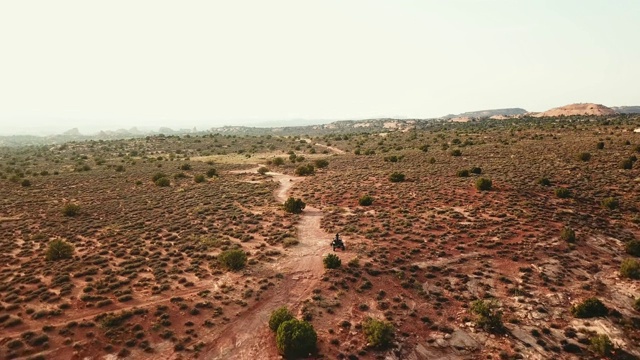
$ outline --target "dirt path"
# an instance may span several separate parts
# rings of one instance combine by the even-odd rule
[[[301,215],[297,227],[299,244],[289,249],[287,256],[274,265],[277,270],[286,276],[271,297],[263,299],[245,311],[227,326],[216,334],[205,339],[213,341],[203,350],[202,355],[207,359],[280,359],[273,344],[273,335],[270,331],[267,324],[271,311],[286,304],[292,311],[299,311],[303,300],[307,298],[320,280],[324,272],[321,256],[329,250],[328,241],[332,236],[322,230],[320,226],[322,211],[308,206]],[[281,184],[274,192],[274,197],[280,202],[284,202],[289,195],[290,188],[304,178],[275,173],[268,173]],[[244,172],[256,172],[256,168]]]
[[[333,147],[318,143],[316,143],[313,145],[325,148],[337,154],[343,154],[346,152],[342,150],[334,147]],[[310,139],[302,139],[304,140],[308,143],[312,143],[312,140]]]

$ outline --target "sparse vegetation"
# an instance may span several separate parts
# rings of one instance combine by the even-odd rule
[[[608,197],[604,199],[603,199],[601,203],[602,207],[607,209],[612,210],[617,209],[619,206],[619,200],[613,197]]]
[[[477,316],[476,325],[490,332],[499,333],[504,330],[504,326],[502,322],[502,313],[497,302],[493,300],[476,300],[471,305],[470,310]]]
[[[585,300],[582,303],[571,306],[571,311],[572,315],[578,318],[586,318],[606,316],[608,313],[608,308],[597,298],[593,297]]]
[[[614,348],[613,344],[610,339],[606,334],[599,334],[590,338],[590,349],[595,353],[601,356],[610,356]]]
[[[294,317],[286,306],[282,306],[272,312],[269,321],[269,328],[274,332],[276,332],[281,324],[287,321],[294,319]]]
[[[317,335],[312,325],[308,322],[295,319],[291,319],[282,323],[277,330],[276,341],[277,347],[281,354],[288,358],[292,358],[307,357],[316,351],[317,343]]]
[[[362,325],[362,328],[368,343],[368,346],[379,349],[384,349],[390,347],[394,338],[394,328],[392,324],[388,322],[378,320],[370,317],[365,319]]]
[[[45,255],[47,260],[51,261],[55,261],[65,259],[70,259],[73,255],[74,249],[73,245],[61,239],[56,239],[49,242]]]
[[[158,178],[155,182],[156,186],[161,187],[166,187],[170,186],[170,180],[166,177],[160,177],[162,178]]]
[[[623,260],[620,267],[620,275],[627,278],[634,279],[640,279],[640,261],[632,258],[628,258]]]
[[[218,257],[218,261],[226,268],[230,270],[235,271],[239,270],[245,267],[247,261],[247,257],[246,253],[242,250],[238,249],[228,250],[222,252]]]
[[[368,206],[372,205],[374,200],[373,197],[372,197],[368,195],[364,195],[359,198],[358,202],[360,206]]]
[[[285,202],[283,205],[285,211],[289,213],[296,214],[302,213],[302,212],[306,206],[306,204],[301,200],[303,199],[297,199],[293,197],[289,197]]]
[[[570,198],[571,196],[571,192],[566,188],[559,187],[554,190],[556,197],[564,199],[565,198]]]
[[[68,203],[63,206],[62,212],[64,216],[71,217],[77,216],[80,212],[80,206],[77,204],[72,203]]]
[[[480,191],[487,191],[492,190],[492,182],[490,179],[484,178],[481,177],[476,180],[476,189]]]
[[[561,230],[560,237],[561,239],[566,242],[571,243],[575,243],[576,239],[575,231],[571,228],[569,227],[565,227]]]
[[[591,158],[591,154],[587,152],[582,152],[577,155],[577,157],[580,161],[584,161],[585,162],[590,160]]]
[[[336,269],[340,267],[341,265],[341,260],[337,255],[333,254],[327,254],[323,259],[323,263],[325,268],[330,269]]]
[[[401,182],[405,181],[405,174],[398,172],[394,172],[389,176],[389,180],[392,182]]]

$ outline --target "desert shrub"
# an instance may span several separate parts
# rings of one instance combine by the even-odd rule
[[[465,169],[464,170],[460,170],[456,173],[457,177],[468,177],[469,175],[469,171]]]
[[[635,239],[630,241],[625,244],[625,249],[628,254],[635,256],[640,257],[640,241]]]
[[[634,303],[633,306],[633,307],[636,311],[640,311],[640,298],[637,298]]]
[[[124,166],[123,165],[119,165],[115,167],[115,171],[118,172],[124,172],[125,170]]]
[[[218,259],[219,263],[225,267],[230,270],[235,271],[242,269],[246,265],[247,259],[247,255],[243,250],[237,249],[229,250],[224,251],[218,255]]]
[[[391,347],[394,336],[394,328],[392,324],[388,322],[384,321],[377,320],[369,317],[370,318],[365,319],[362,325],[362,328],[367,340],[369,346],[380,349]]]
[[[498,303],[494,301],[476,300],[471,305],[471,312],[477,315],[476,324],[487,331],[497,333],[502,332],[504,328],[502,321],[502,313],[499,309]]]
[[[596,149],[604,149],[605,143],[603,142],[598,142],[596,147],[598,148]]]
[[[317,335],[312,325],[308,322],[295,319],[291,319],[282,323],[278,328],[276,336],[276,344],[279,351],[287,358],[293,358],[306,357],[315,352],[317,344]]]
[[[555,194],[558,198],[570,198],[571,196],[571,194],[569,190],[568,189],[559,187],[554,190]]]
[[[591,158],[591,154],[587,152],[582,152],[577,155],[577,158],[582,161],[589,161]]]
[[[68,203],[63,206],[62,212],[64,216],[72,217],[78,215],[80,211],[80,206],[76,204],[72,203]]]
[[[333,254],[327,254],[323,259],[324,267],[328,269],[335,269],[340,267],[341,265],[341,261],[339,257],[337,255]]]
[[[404,158],[404,156],[390,155],[392,156],[387,156],[382,159],[386,162],[395,162],[393,163],[400,161]]]
[[[419,150],[423,151],[424,152],[428,152],[429,149],[429,145],[425,144],[423,146],[422,144],[419,148]]]
[[[472,167],[470,171],[471,173],[476,174],[478,175],[482,173],[482,169],[479,167]]]
[[[277,157],[273,159],[272,162],[273,165],[278,166],[284,165],[285,161],[282,157]]]
[[[260,167],[257,171],[260,175],[264,175],[269,172],[269,169],[268,168],[263,166],[264,167]]]
[[[615,209],[619,207],[619,202],[616,198],[612,197],[608,197],[604,199],[603,199],[601,203],[602,206],[611,210]]]
[[[461,150],[457,149],[455,149],[450,152],[451,157],[452,156],[457,157],[462,155],[462,154]]]
[[[286,248],[297,245],[299,244],[299,242],[296,238],[288,237],[282,241],[283,248],[284,247]]]
[[[318,168],[326,168],[329,164],[329,162],[327,160],[323,159],[318,159],[314,161],[315,166]]]
[[[359,198],[358,202],[360,206],[368,206],[372,205],[374,198],[368,195],[364,195]]]
[[[165,174],[160,172],[155,174],[154,174],[152,178],[152,181],[155,183],[158,179],[162,178],[166,178],[168,176]]]
[[[46,260],[53,261],[63,259],[67,259],[72,257],[74,250],[73,244],[68,243],[61,239],[55,239],[49,243],[45,254]]]
[[[622,161],[621,161],[619,165],[620,168],[623,169],[628,170],[632,169],[633,165],[633,161],[630,159],[626,159]]]
[[[203,174],[196,174],[194,177],[194,181],[197,183],[201,183],[205,181],[205,175]]]
[[[161,177],[155,181],[156,186],[162,187],[166,187],[170,186],[170,180],[166,177]]]
[[[297,199],[293,197],[289,197],[285,202],[283,205],[284,210],[289,213],[297,214],[301,213],[306,206],[306,204],[301,200],[303,199]]]
[[[585,300],[581,303],[572,306],[570,310],[573,316],[577,318],[587,318],[604,316],[608,314],[608,309],[598,298],[593,297]]]
[[[627,258],[621,264],[620,269],[620,273],[622,277],[633,279],[640,279],[640,263],[637,259]]]
[[[590,349],[595,353],[601,356],[606,356],[610,355],[614,347],[609,337],[605,334],[599,334],[590,338]]]
[[[560,238],[565,241],[569,243],[574,243],[576,240],[575,232],[572,228],[568,227],[564,227],[561,231],[560,234]]]
[[[281,324],[286,321],[294,319],[294,317],[291,313],[286,306],[284,306],[277,309],[272,312],[269,321],[269,327],[272,331],[276,332]]]
[[[305,165],[302,165],[298,166],[295,170],[295,174],[299,176],[309,176],[314,174],[315,173],[315,169],[313,165],[309,164]]]
[[[218,175],[217,170],[214,168],[209,168],[206,173],[207,177],[211,178]]]
[[[480,191],[487,191],[492,189],[492,182],[490,179],[484,178],[478,178],[476,181],[476,189]]]
[[[397,172],[392,172],[394,173],[390,174],[389,179],[392,182],[402,182],[405,180],[405,176],[403,173]]]
[[[191,170],[192,167],[191,166],[189,163],[185,163],[180,166],[180,169],[186,171]]]
[[[433,157],[432,156],[429,160],[430,165],[431,164],[435,164],[436,163],[436,159]]]
[[[22,188],[23,187],[27,187],[31,186],[31,181],[27,179],[23,179],[21,183]]]
[[[548,178],[544,177],[539,179],[538,179],[537,183],[542,186],[549,186],[551,185],[551,181]]]

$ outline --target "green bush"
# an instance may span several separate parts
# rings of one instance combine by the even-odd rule
[[[62,212],[64,216],[72,217],[78,215],[80,211],[80,206],[76,204],[72,203],[68,203],[63,206]]]
[[[194,181],[197,183],[201,183],[205,181],[205,175],[203,174],[196,174],[194,177]]]
[[[604,334],[600,334],[594,336],[590,338],[590,349],[595,353],[601,356],[606,356],[610,355],[614,347],[613,344],[608,336]]]
[[[621,169],[629,170],[632,169],[633,165],[633,161],[631,159],[627,159],[622,161],[621,161],[619,165]]]
[[[273,165],[278,166],[284,165],[285,161],[282,157],[277,157],[273,159],[272,162]]]
[[[298,176],[309,176],[314,174],[315,173],[315,169],[313,165],[309,164],[305,165],[298,166],[295,170],[295,174]]]
[[[615,209],[619,207],[619,202],[616,198],[612,197],[608,197],[604,199],[603,199],[601,203],[602,206],[611,210]]]
[[[27,179],[23,179],[21,183],[22,188],[23,187],[27,187],[31,186],[31,181]]]
[[[487,191],[492,189],[492,182],[490,179],[484,178],[481,177],[476,180],[476,189],[480,191]]]
[[[397,172],[392,172],[394,173],[390,174],[389,179],[392,182],[401,182],[405,181],[405,176],[403,173]]]
[[[186,171],[191,170],[192,167],[191,166],[189,163],[185,163],[180,166],[180,169]]]
[[[74,250],[73,245],[66,242],[60,239],[52,240],[48,245],[47,250],[45,254],[46,260],[50,261],[54,261],[64,259],[68,259],[72,257]]]
[[[635,310],[640,312],[640,298],[637,298],[634,303],[633,306],[633,307]]]
[[[295,319],[291,319],[280,324],[277,330],[276,339],[276,344],[279,351],[287,358],[294,358],[307,357],[316,351],[317,347],[317,335],[312,325],[308,322]]]
[[[424,152],[428,152],[429,148],[429,145],[428,144],[424,144],[419,147],[419,151],[420,150]]]
[[[286,306],[284,306],[277,309],[272,312],[269,321],[269,327],[272,331],[276,332],[281,324],[286,321],[294,319],[294,316],[290,312]]]
[[[561,239],[569,243],[575,243],[576,239],[575,231],[571,228],[569,227],[565,227],[561,230],[560,237]]]
[[[317,168],[326,168],[329,164],[329,162],[327,160],[323,159],[317,159],[319,160],[315,160],[314,163]]]
[[[505,329],[502,321],[502,311],[499,310],[499,306],[497,302],[493,300],[489,301],[481,300],[476,300],[471,305],[471,311],[477,316],[476,325],[490,332],[499,333]]]
[[[640,241],[635,239],[630,241],[625,244],[625,249],[628,254],[635,256],[640,257]]]
[[[368,195],[363,195],[363,196],[359,198],[358,202],[360,206],[368,206],[372,205],[374,198]]]
[[[302,212],[306,206],[306,204],[301,200],[303,199],[297,199],[293,197],[289,197],[285,202],[283,205],[284,210],[289,213],[298,214]]]
[[[464,170],[460,170],[456,173],[457,177],[468,177],[469,175],[469,171],[465,169]]]
[[[470,171],[471,173],[476,174],[478,175],[482,173],[482,169],[479,167],[472,167]]]
[[[573,305],[570,310],[573,316],[577,318],[587,318],[605,316],[608,314],[608,308],[598,299],[594,297],[584,300],[581,304]]]
[[[591,154],[587,152],[582,152],[577,155],[577,158],[582,161],[589,161],[591,158]]]
[[[166,177],[161,177],[155,181],[156,186],[162,187],[166,187],[170,186],[170,180]]]
[[[554,190],[555,194],[558,198],[570,198],[571,196],[571,194],[569,190],[568,189],[559,187]]]
[[[640,263],[637,259],[627,258],[621,264],[620,269],[620,273],[622,277],[633,279],[640,279]]]
[[[257,172],[261,175],[266,175],[269,171],[270,170],[266,167],[262,166],[263,167],[258,168]]]
[[[548,178],[544,177],[539,179],[538,179],[537,183],[542,186],[549,186],[551,185],[551,181]]]
[[[603,142],[598,142],[597,145],[597,149],[604,149],[605,143]]]
[[[218,259],[219,263],[228,269],[234,271],[240,270],[245,266],[247,261],[247,257],[246,253],[242,250],[238,249],[228,250],[224,251],[218,255]]]
[[[217,170],[215,168],[211,168],[207,170],[206,175],[210,178],[211,178],[218,175]]]
[[[450,152],[450,154],[451,156],[458,157],[462,155],[462,154],[461,150],[457,149],[455,149]]]
[[[160,172],[155,174],[154,174],[152,178],[152,181],[155,183],[158,179],[162,178],[166,178],[168,176],[165,174]]]
[[[392,343],[394,336],[394,328],[392,324],[388,322],[384,321],[377,320],[369,317],[370,318],[365,319],[362,325],[362,328],[367,340],[369,346],[375,348],[382,349],[390,347]]]
[[[325,268],[330,269],[335,269],[340,267],[341,265],[341,261],[339,257],[337,255],[333,254],[327,254],[323,259],[323,263]]]

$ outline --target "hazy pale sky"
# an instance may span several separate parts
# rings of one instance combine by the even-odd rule
[[[82,130],[169,126],[179,128],[256,123],[264,120],[297,119],[347,119],[377,117],[436,117],[450,113],[506,107],[522,107],[532,112],[576,102],[598,102],[609,106],[640,105],[640,0],[350,0],[160,1],[21,0],[0,2],[0,132],[30,132],[78,127]]]

